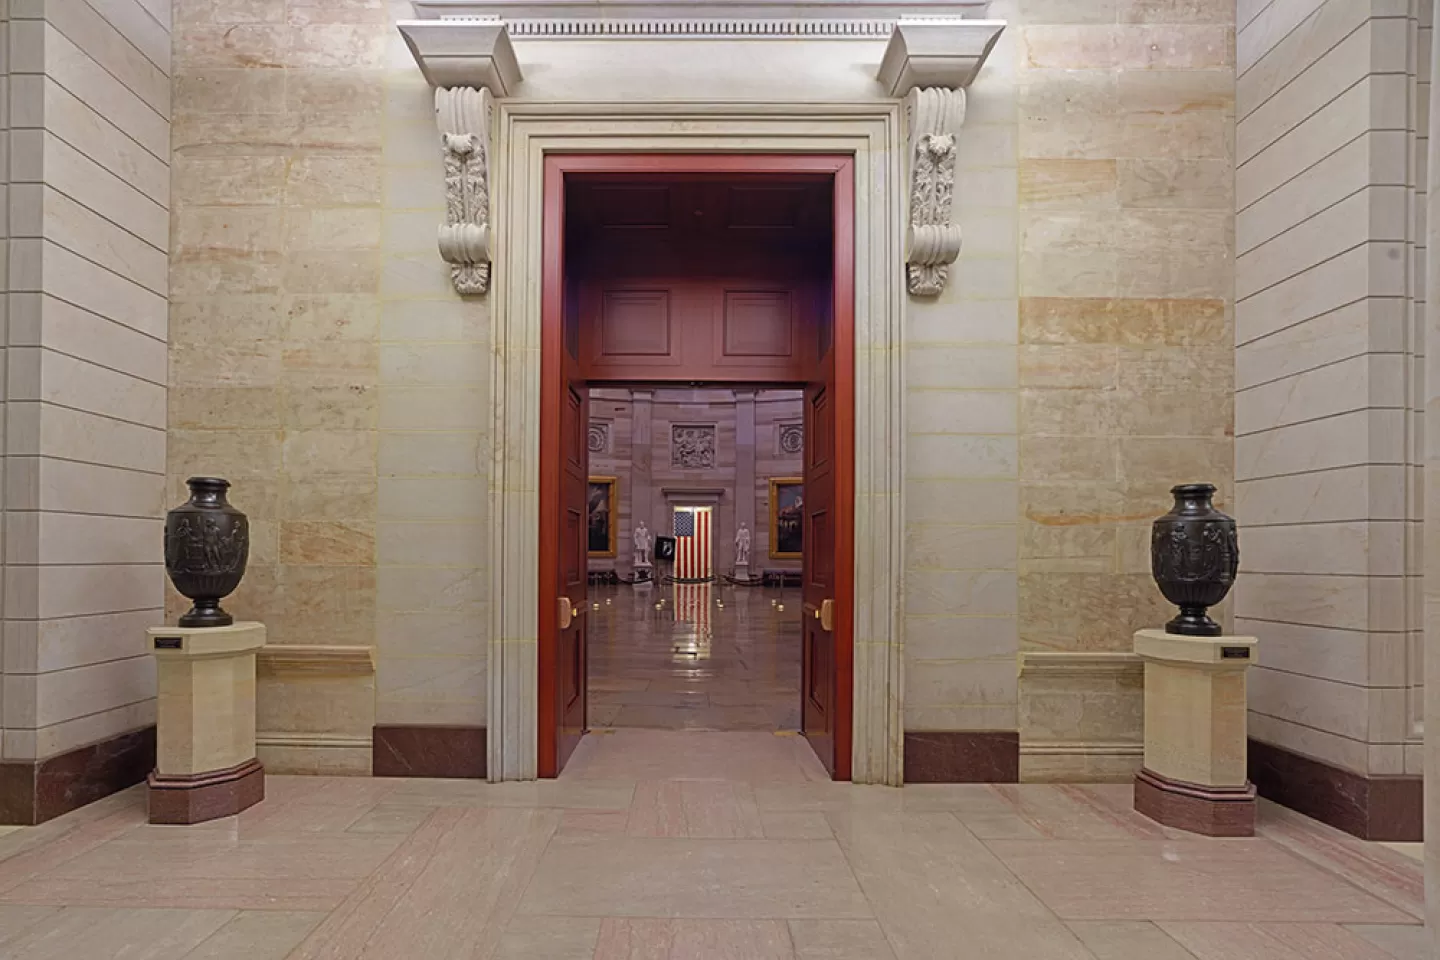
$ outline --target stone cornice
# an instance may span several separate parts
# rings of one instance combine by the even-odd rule
[[[437,20],[404,20],[396,24],[426,80],[436,87],[460,87],[483,88],[498,98],[512,95],[522,79],[522,73],[512,45],[506,23],[496,20],[441,21]]]
[[[542,20],[555,19],[578,20],[723,21],[768,20],[777,22],[882,20],[890,22],[913,17],[957,17],[984,18],[990,0],[909,0],[905,2],[850,2],[846,0],[706,0],[702,3],[691,0],[410,0],[416,17],[422,20],[467,19]]]
[[[974,79],[1004,28],[1005,22],[957,17],[853,18],[698,18],[564,17],[528,18],[458,17],[398,21],[397,26],[425,77],[433,86],[484,88],[497,97],[515,96],[523,75],[512,41],[557,40],[663,41],[690,40],[887,41],[876,75],[882,95],[901,98],[917,87],[964,88]],[[437,3],[441,0],[417,0],[416,4]],[[625,9],[646,5],[631,3]]]
[[[973,81],[1006,25],[1004,21],[927,18],[923,19],[902,19],[896,23],[879,69],[878,78],[888,96],[903,97],[916,87],[965,88]]]

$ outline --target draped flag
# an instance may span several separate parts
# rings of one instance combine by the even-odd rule
[[[707,506],[697,507],[676,507],[674,513],[674,534],[677,540],[674,576],[678,579],[698,579],[712,576],[711,549],[711,526],[712,508]]]

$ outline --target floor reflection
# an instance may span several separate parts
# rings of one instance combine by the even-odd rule
[[[738,587],[727,584],[660,584],[639,588],[627,585],[590,586],[591,620],[589,630],[589,721],[591,728],[626,727],[709,730],[796,730],[799,724],[800,655],[800,601],[798,589]]]

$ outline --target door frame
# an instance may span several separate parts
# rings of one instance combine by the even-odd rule
[[[545,251],[545,169],[549,158],[591,154],[661,154],[669,165],[679,155],[704,156],[707,163],[732,155],[831,155],[850,159],[854,204],[854,283],[848,302],[853,316],[854,375],[853,490],[854,546],[848,577],[853,586],[851,716],[851,777],[855,782],[901,784],[903,653],[901,625],[904,431],[903,131],[899,105],[891,101],[829,104],[555,103],[508,101],[497,104],[492,156],[493,280],[491,307],[493,429],[489,509],[490,603],[489,690],[486,698],[488,774],[491,780],[533,780],[539,773],[539,566],[540,412]]]
[[[543,172],[541,334],[540,503],[555,503],[560,475],[561,423],[558,411],[565,386],[563,379],[565,265],[564,260],[565,178],[573,174],[738,175],[812,174],[830,178],[832,185],[832,346],[835,369],[835,497],[838,510],[834,538],[836,581],[834,740],[836,779],[850,780],[853,688],[854,511],[855,211],[854,156],[847,154],[715,153],[553,153],[545,157]],[[553,778],[559,772],[556,745],[556,692],[559,650],[556,640],[556,600],[559,594],[558,519],[546,510],[539,517],[537,624],[537,775]]]

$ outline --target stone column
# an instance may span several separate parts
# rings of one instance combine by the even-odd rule
[[[755,525],[755,502],[756,447],[755,408],[756,391],[752,389],[735,390],[736,406],[736,445],[735,490],[735,529],[726,532],[729,538],[724,544],[734,557],[734,538],[741,524],[746,524],[752,533],[752,557]],[[743,567],[736,562],[733,573],[736,578],[747,578],[750,572],[748,563]]]
[[[632,403],[631,530],[635,529],[642,520],[654,536],[657,530],[657,517],[654,510],[654,497],[652,479],[652,417],[654,392],[649,390],[633,390]],[[619,553],[629,557],[633,575],[633,544],[621,544]]]

